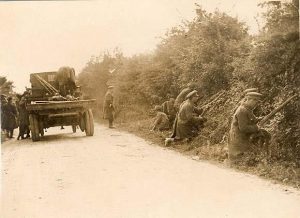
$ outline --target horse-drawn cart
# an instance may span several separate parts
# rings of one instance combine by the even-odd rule
[[[95,103],[95,99],[83,100],[79,96],[75,96],[76,92],[76,87],[74,79],[75,75],[71,68],[66,68],[64,72],[65,76],[64,83],[61,83],[61,72],[48,72],[32,74],[31,75],[30,79],[32,87],[32,92],[28,99],[27,108],[29,115],[30,128],[33,141],[39,141],[40,137],[44,135],[44,130],[50,127],[61,126],[72,126],[73,132],[76,132],[76,128],[78,125],[80,129],[85,132],[87,136],[93,136],[94,132],[94,125],[93,116],[91,108]]]

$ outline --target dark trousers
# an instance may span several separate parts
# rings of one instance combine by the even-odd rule
[[[113,118],[109,118],[111,119],[108,119],[109,123],[109,127],[113,127]]]
[[[7,129],[6,132],[7,132],[7,136],[8,138],[12,138],[13,136],[14,129]]]

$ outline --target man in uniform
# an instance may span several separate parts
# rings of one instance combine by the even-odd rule
[[[14,103],[13,102],[12,97],[8,97],[8,102],[7,104],[3,106],[3,116],[4,114],[3,121],[3,126],[2,128],[6,130],[7,136],[9,138],[13,138],[13,135],[14,129],[18,127],[17,122],[17,109]]]
[[[231,126],[229,134],[229,138],[228,153],[229,160],[234,161],[238,160],[243,154],[249,151],[252,145],[251,140],[250,142],[252,136],[261,134],[265,130],[260,129],[257,124],[259,120],[253,113],[253,110],[257,107],[261,100],[262,95],[257,92],[248,92],[245,97],[245,98],[235,112],[232,119]]]
[[[170,123],[173,123],[174,119],[175,121],[176,114],[176,110],[174,106],[175,99],[174,98],[170,98],[169,101],[165,101],[162,105],[162,112],[163,112],[168,116]]]
[[[113,97],[113,86],[109,86],[108,89],[108,90],[105,95],[104,103],[103,108],[104,119],[108,119],[109,123],[109,128],[114,128],[113,123],[114,118],[114,114]]]
[[[191,92],[186,96],[187,100],[181,105],[179,111],[177,115],[177,121],[174,125],[174,133],[171,138],[166,138],[165,143],[167,147],[172,141],[179,140],[187,139],[189,142],[192,138],[197,136],[199,131],[199,127],[202,126],[205,121],[206,120],[197,114],[201,111],[194,112],[196,108],[195,105],[199,98],[198,92],[195,90]]]
[[[157,114],[154,121],[153,126],[151,129],[153,131],[157,130],[161,131],[170,129],[170,124],[169,119],[166,113],[162,112],[162,107],[158,105],[156,105],[154,109],[157,113]]]
[[[17,138],[17,140],[19,140],[21,136],[21,139],[25,139],[24,134],[26,134],[26,138],[28,138],[30,137],[29,122],[29,114],[26,108],[26,102],[29,94],[28,91],[25,91],[22,96],[19,103],[18,107],[19,109],[19,134]]]
[[[196,85],[195,83],[188,83],[187,87],[183,89],[177,97],[174,103],[174,106],[177,110],[178,111],[181,104],[185,101],[186,97],[189,93],[195,89]]]

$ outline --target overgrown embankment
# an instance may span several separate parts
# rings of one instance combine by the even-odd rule
[[[177,95],[190,82],[194,82],[202,98],[200,106],[211,99],[220,92],[225,92],[206,114],[208,121],[198,137],[190,144],[176,144],[175,148],[187,154],[197,155],[202,159],[210,159],[222,162],[226,159],[226,148],[227,136],[232,115],[242,96],[242,92],[248,88],[258,88],[264,97],[261,106],[254,111],[257,116],[265,116],[290,97],[300,93],[300,52],[299,29],[299,3],[293,0],[293,3],[282,3],[279,8],[273,1],[262,5],[266,9],[262,17],[266,20],[259,33],[254,36],[249,34],[247,26],[237,19],[219,11],[210,14],[200,7],[196,8],[197,16],[191,21],[186,21],[180,26],[171,28],[162,39],[153,53],[137,55],[132,57],[124,57],[120,51],[116,51],[113,55],[107,54],[90,60],[85,68],[79,76],[79,80],[86,95],[97,99],[99,109],[101,106],[107,85],[115,84],[115,102],[117,114],[117,122],[120,127],[161,144],[163,140],[169,133],[153,133],[149,131],[151,122],[148,112],[152,108]],[[300,104],[299,98],[292,101],[266,123],[263,127],[271,133],[272,138],[270,147],[257,147],[253,156],[245,158],[238,168],[252,171],[260,175],[276,179],[278,181],[299,186],[300,178]]]
[[[190,143],[182,142],[178,142],[172,145],[170,148],[182,153],[194,157],[192,159],[207,160],[221,164],[227,165],[227,143],[228,119],[220,113],[224,108],[220,108],[214,111],[214,114],[220,114],[220,116],[212,117],[208,114],[207,115],[208,121],[205,127],[201,131],[198,137],[197,137]],[[238,165],[232,166],[236,169],[256,174],[265,178],[271,179],[276,182],[289,185],[300,188],[300,168],[296,166],[296,164],[290,161],[284,160],[279,160],[273,156],[267,158],[263,149],[256,151],[260,155],[254,156],[248,156]],[[119,114],[115,122],[117,127],[118,128],[127,131],[159,145],[164,147],[164,139],[170,135],[171,131],[158,132],[160,131],[151,132],[150,128],[153,122],[153,117],[149,117],[145,112],[148,110],[135,110],[141,106],[132,106],[128,108],[124,108]]]

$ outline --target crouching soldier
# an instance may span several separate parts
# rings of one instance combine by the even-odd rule
[[[174,105],[175,100],[174,98],[170,98],[169,101],[165,101],[162,105],[162,112],[163,112],[168,116],[170,123],[173,123],[174,119],[175,121],[176,113],[176,109]]]
[[[253,110],[257,107],[261,100],[261,94],[256,92],[250,92],[246,94],[245,99],[237,109],[234,114],[233,117],[229,134],[228,154],[229,160],[233,162],[237,161],[247,152],[251,152],[251,148],[253,147],[252,138],[255,138],[256,136],[261,137],[262,135],[266,135],[266,131],[259,128],[257,124],[259,120],[253,113]]]
[[[157,113],[156,117],[155,118],[154,122],[152,126],[151,131],[157,130],[161,131],[170,129],[170,124],[169,119],[166,113],[162,112],[162,107],[158,105],[156,105],[154,109]]]
[[[191,82],[187,84],[187,87],[182,90],[176,98],[174,104],[174,106],[178,112],[180,107],[180,106],[185,100],[187,95],[196,88],[196,84],[192,82]]]
[[[166,138],[165,143],[167,147],[172,141],[185,139],[189,142],[192,138],[197,136],[199,132],[199,130],[203,125],[203,123],[207,120],[198,115],[201,111],[195,111],[196,108],[195,105],[199,98],[198,92],[195,90],[191,92],[186,96],[187,100],[181,105],[175,122],[173,128],[173,133],[171,137],[172,138]]]

